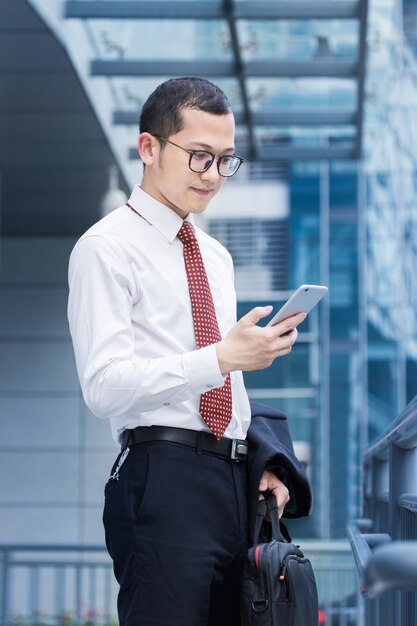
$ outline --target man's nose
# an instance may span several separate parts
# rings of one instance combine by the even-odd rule
[[[201,173],[201,178],[204,180],[209,180],[215,182],[217,182],[220,176],[218,171],[217,162],[215,158],[214,160],[210,166],[206,171]]]

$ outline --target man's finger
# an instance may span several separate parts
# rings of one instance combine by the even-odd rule
[[[298,314],[288,318],[284,320],[275,326],[279,327],[280,335],[291,332],[293,330],[306,318],[306,313],[302,312]]]
[[[261,319],[267,316],[272,312],[273,308],[271,305],[262,307],[260,306],[254,308],[241,318],[240,317],[239,323],[243,322],[252,325],[256,324]]]

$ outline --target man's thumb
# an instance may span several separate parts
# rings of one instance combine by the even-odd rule
[[[259,320],[267,316],[272,312],[273,308],[271,305],[261,307],[261,306],[256,307],[247,313],[242,319],[244,319],[248,322],[252,324],[256,324]]]

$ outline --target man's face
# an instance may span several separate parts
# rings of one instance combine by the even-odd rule
[[[146,165],[144,176],[141,186],[143,190],[173,210],[184,219],[189,213],[197,214],[204,211],[213,197],[220,190],[226,179],[219,175],[217,168],[217,157],[209,169],[202,173],[195,173],[188,168],[189,154],[175,146],[165,142],[162,151],[159,143],[155,138],[153,145],[151,162]],[[198,150],[206,150],[218,154],[234,154],[234,119],[232,114],[222,115],[215,115],[192,109],[184,109],[183,114],[183,127],[181,131],[167,138],[185,149]]]

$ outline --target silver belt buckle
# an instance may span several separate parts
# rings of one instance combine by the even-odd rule
[[[231,455],[231,459],[238,461],[247,459],[248,449],[248,443],[246,440],[234,439],[232,440]]]

